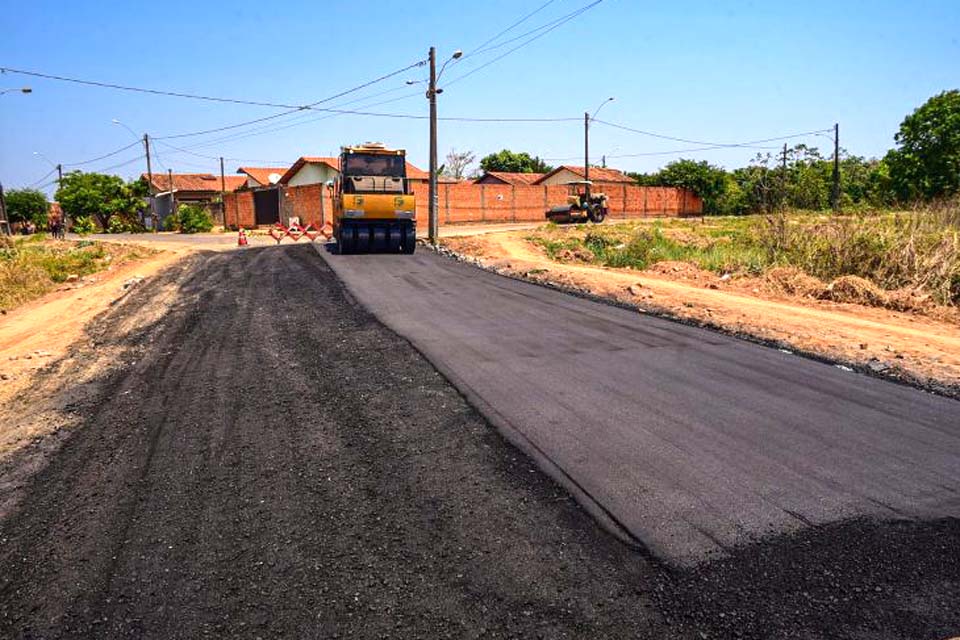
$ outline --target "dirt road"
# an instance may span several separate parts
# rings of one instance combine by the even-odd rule
[[[46,439],[0,463],[0,493],[23,493],[0,523],[0,638],[85,638],[520,637],[529,638],[662,637],[943,638],[960,631],[960,558],[960,525],[954,520],[876,524],[859,520],[770,540],[690,571],[671,571],[609,537],[562,491],[495,433],[420,355],[347,297],[312,247],[296,246],[193,255],[134,290],[88,331],[91,344],[71,353],[77,367],[103,349],[116,354],[114,366],[65,407],[79,422],[19,488],[2,482]],[[25,422],[38,398],[27,394],[2,410]],[[65,394],[76,391],[70,379],[55,381]]]

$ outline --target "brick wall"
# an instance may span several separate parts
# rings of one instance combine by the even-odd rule
[[[251,228],[255,226],[255,213],[253,199],[253,193],[249,191],[235,192],[224,194],[224,214],[226,227],[236,229],[238,225],[247,228]]]
[[[562,185],[509,185],[458,183],[440,183],[438,187],[438,211],[441,224],[476,222],[543,222],[547,208],[567,202],[567,187]],[[609,200],[610,218],[630,218],[664,216],[697,215],[702,213],[702,200],[689,190],[671,187],[646,187],[613,183],[595,185],[593,190],[605,193]],[[320,184],[285,187],[281,201],[281,220],[287,224],[292,216],[300,217],[301,224],[312,224],[316,227],[332,220],[333,204],[330,191]],[[227,226],[236,228],[238,215],[242,226],[254,227],[254,207],[252,192],[235,192],[225,196]],[[427,219],[429,190],[427,183],[413,183],[413,190],[417,198],[417,219],[423,221]]]

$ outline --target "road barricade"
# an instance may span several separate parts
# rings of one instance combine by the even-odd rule
[[[284,238],[289,237],[295,242],[304,237],[308,238],[312,242],[321,237],[329,240],[332,236],[332,227],[328,222],[318,229],[311,224],[304,226],[297,222],[292,222],[288,227],[278,222],[269,231],[269,235],[279,244]]]

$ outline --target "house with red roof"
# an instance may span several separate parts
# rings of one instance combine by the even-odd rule
[[[474,180],[474,184],[486,184],[526,186],[534,184],[546,174],[540,173],[531,173],[492,171],[486,171],[481,176]]]
[[[533,183],[537,185],[555,185],[584,180],[586,176],[583,166],[562,165],[544,175]],[[618,170],[598,167],[589,167],[589,180],[598,185],[609,184],[636,184],[635,180]]]
[[[222,194],[232,192],[246,184],[246,178],[242,176],[224,176],[222,180],[220,176],[207,173],[186,174],[156,173],[152,177],[152,191],[156,213],[162,225],[167,216],[182,204],[192,204],[206,207],[218,222],[223,220],[220,202]],[[146,183],[148,179],[147,174],[141,174],[141,180]]]
[[[288,167],[239,167],[236,173],[243,175],[246,179],[246,186],[249,188],[268,187],[278,183],[280,178],[287,172]]]
[[[331,157],[301,157],[287,170],[279,180],[279,184],[287,186],[300,186],[312,184],[322,184],[337,178],[340,171],[339,158]],[[413,165],[408,160],[406,164],[407,178],[412,182],[428,182],[429,174]]]

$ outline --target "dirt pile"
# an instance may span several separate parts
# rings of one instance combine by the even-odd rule
[[[879,287],[868,280],[857,276],[847,275],[834,279],[824,290],[819,297],[836,302],[849,303],[880,307],[888,307],[890,300],[889,295]]]
[[[767,272],[764,276],[765,282],[776,291],[790,295],[806,297],[818,297],[824,290],[825,286],[823,282],[794,267],[777,267]]]

